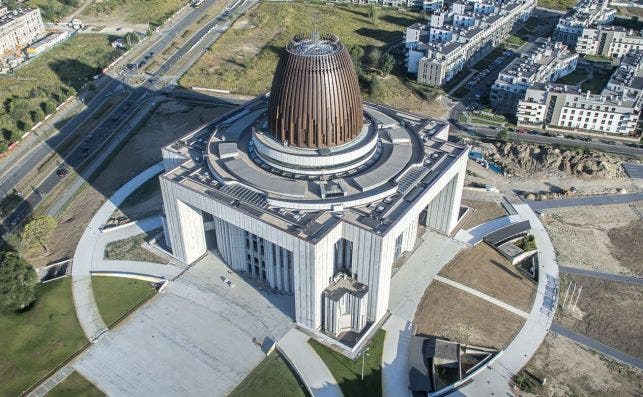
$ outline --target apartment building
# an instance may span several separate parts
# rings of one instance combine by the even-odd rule
[[[466,0],[452,3],[448,9],[440,9],[431,14],[429,24],[416,23],[406,29],[405,38],[407,69],[409,73],[417,74],[417,83],[438,86],[443,84],[451,79],[466,66],[473,64],[483,57],[495,46],[505,40],[512,29],[517,23],[526,21],[536,4],[536,0]]]
[[[0,6],[0,56],[10,53],[30,44],[44,36],[45,32],[44,24],[39,9],[25,8],[9,11],[4,7]]]
[[[582,92],[578,86],[540,83],[528,89],[523,100],[519,101],[517,113],[518,125],[619,134],[632,134],[637,127],[638,121],[643,100],[643,50],[633,50],[621,59],[621,63],[612,76],[607,85],[600,94],[593,94],[589,92]]]
[[[579,38],[584,37],[584,29],[592,27],[596,27],[609,24],[613,21],[616,10],[609,7],[609,0],[583,0],[570,10],[566,16],[560,18],[552,36],[555,41],[559,41],[575,50]]]
[[[528,88],[538,83],[552,82],[574,71],[577,65],[578,55],[568,50],[567,46],[559,42],[553,42],[549,39],[539,38],[534,43],[530,43],[528,48],[519,57],[515,59],[500,72],[491,89],[490,99],[494,109],[499,112],[515,112],[519,102],[524,96]]]
[[[606,57],[619,58],[634,50],[643,49],[643,36],[640,31],[629,30],[622,27],[606,26],[591,27],[584,28],[577,41],[576,53],[594,55]]]

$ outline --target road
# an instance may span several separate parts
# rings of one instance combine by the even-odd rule
[[[561,273],[565,273],[572,274],[601,279],[618,282],[626,283],[643,286],[643,279],[638,277],[621,275],[601,272],[592,271],[583,269],[574,268],[570,267],[560,266],[559,269]]]
[[[616,360],[639,369],[643,369],[643,360],[625,353],[585,336],[568,329],[556,323],[552,323],[550,330],[557,334],[568,338],[578,343],[603,354]]]
[[[3,171],[4,176],[0,181],[0,194],[8,193],[32,170],[45,158],[53,152],[106,101],[111,94],[125,91],[128,95],[112,112],[113,116],[104,120],[63,159],[68,167],[77,171],[93,158],[130,118],[135,109],[147,100],[162,95],[171,90],[173,86],[159,89],[149,78],[135,88],[122,82],[129,76],[128,72],[121,73],[118,67],[114,71],[101,77],[104,86],[87,105],[87,110],[80,113],[67,122],[61,130],[46,141],[37,145]],[[178,48],[176,53],[161,65],[158,74],[167,73],[177,62],[182,61],[182,70],[187,70],[201,55],[202,51],[209,47],[220,37],[221,33],[211,28],[218,24],[222,26],[229,19],[228,15],[243,12],[255,4],[257,0],[234,0],[225,10],[208,22],[195,34]],[[218,0],[206,0],[200,8],[192,9],[169,26],[160,30],[161,37],[153,44],[128,62],[137,63],[147,61],[151,54],[159,54],[182,32],[190,25],[198,20],[203,12]],[[25,192],[23,200],[17,208],[5,219],[3,230],[10,230],[25,219],[38,204],[61,182],[61,178],[53,171],[29,192]],[[178,79],[178,75],[172,77],[172,83]],[[72,193],[65,195],[71,197]]]
[[[546,209],[555,208],[563,208],[576,206],[597,205],[601,205],[620,204],[641,201],[643,201],[643,193],[632,193],[628,194],[623,194],[603,195],[589,196],[552,200],[535,201],[527,200],[525,201],[533,210],[538,212]]]

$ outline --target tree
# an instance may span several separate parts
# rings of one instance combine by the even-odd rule
[[[380,70],[385,74],[390,74],[392,71],[395,65],[395,61],[394,57],[390,54],[386,53],[381,57],[380,62]]]
[[[504,129],[497,134],[497,139],[502,142],[506,143],[509,140],[508,131]]]
[[[31,248],[36,244],[40,244],[46,252],[48,252],[47,243],[57,225],[57,222],[55,218],[51,216],[43,216],[34,219],[25,226],[22,233],[23,240],[26,247]]]
[[[376,47],[371,47],[368,52],[367,56],[367,60],[370,66],[375,67],[377,66],[381,55],[380,50]]]
[[[0,267],[0,309],[7,311],[14,311],[23,310],[35,301],[35,286],[37,282],[37,277],[34,269],[15,252],[5,252],[1,254]]]
[[[31,119],[36,123],[44,120],[45,116],[44,112],[40,108],[36,108],[32,111],[31,112]]]
[[[348,50],[354,65],[355,65],[356,69],[360,69],[361,67],[361,61],[364,55],[364,50],[361,46],[357,45],[349,45]]]
[[[41,107],[45,114],[48,115],[54,113],[56,109],[56,105],[51,101],[46,101],[41,103]]]

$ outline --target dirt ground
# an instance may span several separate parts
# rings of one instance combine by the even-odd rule
[[[558,336],[550,332],[541,346],[526,368],[532,373],[541,379],[546,378],[545,386],[538,396],[585,396],[589,397],[602,396],[641,396],[643,392],[643,372],[630,368],[584,348],[565,337]]]
[[[542,220],[554,245],[559,265],[612,273],[630,274],[639,276],[643,276],[643,246],[642,242],[643,230],[643,201],[632,204],[626,204],[595,206],[588,206],[548,210],[542,215]]]
[[[462,229],[468,229],[493,219],[507,215],[507,213],[499,202],[470,200],[463,199],[462,204],[474,209],[473,213],[463,225]]]
[[[596,178],[586,179],[575,177],[562,173],[543,176],[515,177],[507,178],[483,167],[471,160],[468,161],[467,169],[478,176],[467,175],[467,181],[489,184],[496,187],[501,190],[513,190],[529,192],[555,192],[563,190],[568,190],[573,187],[577,189],[578,195],[584,195],[616,193],[617,189],[621,188],[631,193],[643,191],[643,180],[635,180],[627,178],[610,179],[604,178]]]
[[[196,105],[188,102],[170,101],[161,104],[135,133],[130,138],[118,153],[109,160],[102,172],[81,190],[59,217],[59,224],[49,243],[50,251],[48,255],[28,259],[34,267],[40,267],[72,256],[78,241],[86,225],[106,199],[123,184],[143,170],[161,160],[161,147],[230,109],[226,107],[218,106],[207,107],[201,104]]]
[[[418,333],[443,337],[462,343],[501,349],[507,346],[525,322],[521,317],[500,308],[486,301],[451,286],[435,281],[428,288],[416,312],[414,321]]]
[[[559,306],[556,315],[556,321],[568,328],[636,357],[643,357],[643,330],[640,325],[643,314],[643,287],[635,285],[574,275],[562,274],[560,296],[561,304],[566,295],[567,285],[571,282],[576,282],[576,288],[582,287],[576,310],[570,309],[564,310]]]
[[[504,257],[486,243],[481,243],[476,246],[461,252],[448,264],[440,271],[439,275],[470,287],[525,311],[529,311],[533,301],[535,290],[535,284],[525,277]]]

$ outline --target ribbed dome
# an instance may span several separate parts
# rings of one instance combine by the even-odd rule
[[[348,51],[335,34],[318,37],[314,32],[312,36],[296,36],[287,46],[279,61],[272,84],[269,105],[269,127],[274,136],[282,142],[287,141],[289,145],[308,148],[320,148],[337,146],[348,142],[360,134],[362,127],[362,100],[357,76]]]

